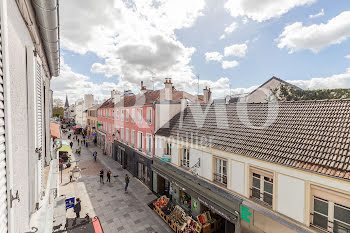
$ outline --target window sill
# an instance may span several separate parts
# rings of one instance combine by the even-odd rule
[[[267,208],[272,209],[272,205],[269,204],[261,200],[251,196],[250,195],[249,199]]]
[[[227,184],[223,183],[219,181],[214,180],[213,182],[218,185],[222,187],[227,188]]]

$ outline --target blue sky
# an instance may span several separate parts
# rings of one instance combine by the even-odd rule
[[[91,0],[84,1],[80,0],[75,1],[63,0],[61,4],[61,75],[53,80],[52,87],[56,97],[63,98],[67,92],[72,101],[82,97],[84,93],[93,93],[100,99],[107,98],[111,89],[131,89],[136,93],[139,88],[139,83],[142,79],[151,90],[153,77],[156,87],[161,88],[164,77],[172,77],[175,87],[195,93],[197,88],[195,75],[200,75],[200,87],[208,86],[212,88],[215,97],[221,97],[228,93],[230,84],[233,93],[250,91],[273,76],[289,81],[304,88],[350,88],[350,60],[344,56],[350,55],[350,0],[332,0],[283,0],[277,1],[265,0],[194,0],[189,3],[184,0],[179,1],[135,0],[132,5],[119,1],[102,0],[99,4]],[[216,52],[218,59],[206,59],[206,53]],[[229,68],[223,68],[223,61],[236,62]],[[235,22],[233,31],[225,33],[225,29]],[[235,49],[225,55],[225,49],[233,45]],[[225,39],[219,39],[224,33]]]

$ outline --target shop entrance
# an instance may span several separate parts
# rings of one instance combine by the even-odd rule
[[[138,177],[143,183],[147,184],[149,179],[148,176],[148,170],[147,166],[142,163],[138,163]]]

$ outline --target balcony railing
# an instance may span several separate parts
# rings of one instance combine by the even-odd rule
[[[214,182],[218,183],[222,185],[227,186],[227,175],[225,175],[218,173],[214,173]]]
[[[189,160],[181,160],[181,166],[185,168],[189,168]]]

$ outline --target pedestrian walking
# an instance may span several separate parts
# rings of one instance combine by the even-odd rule
[[[78,146],[80,142],[79,138],[78,137],[77,142],[78,140]]]
[[[110,179],[112,174],[110,168],[107,172],[107,181],[105,181],[110,183]]]
[[[73,142],[71,140],[70,145],[72,149],[73,147]]]
[[[128,184],[129,186],[129,180],[130,182],[128,174],[125,174],[125,192],[127,192]]]
[[[71,183],[73,178],[73,173],[71,169],[69,173],[70,181]]]
[[[96,163],[97,156],[97,153],[96,150],[93,154],[93,156]]]
[[[81,207],[81,203],[80,198],[77,198],[76,200],[77,202],[74,207],[74,211],[76,214],[76,218],[79,218],[80,216]]]
[[[100,171],[100,183],[103,183],[104,185],[104,171],[102,168]]]
[[[88,142],[86,142],[86,146],[88,149]]]

